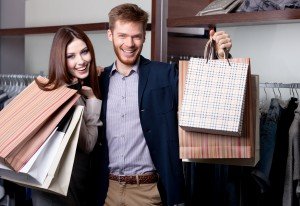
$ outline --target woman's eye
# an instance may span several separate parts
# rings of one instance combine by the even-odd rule
[[[90,50],[86,49],[81,52],[82,54],[86,54],[90,52],[88,51]]]
[[[67,59],[73,59],[74,57],[74,55],[67,55]]]

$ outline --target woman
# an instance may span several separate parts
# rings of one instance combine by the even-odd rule
[[[67,197],[52,194],[36,190],[32,190],[32,200],[34,206],[61,205],[88,205],[88,187],[90,163],[90,158],[89,154],[93,149],[96,143],[98,135],[98,126],[102,126],[99,119],[101,107],[100,92],[98,84],[98,78],[96,66],[94,50],[90,40],[84,32],[75,27],[62,27],[57,32],[54,37],[50,54],[49,69],[49,80],[47,84],[36,81],[40,88],[47,90],[51,90],[63,86],[69,86],[75,84],[80,84],[79,91],[81,97],[76,104],[85,106],[78,144],[70,183]]]

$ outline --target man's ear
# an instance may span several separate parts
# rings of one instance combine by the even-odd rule
[[[112,38],[113,34],[112,32],[109,28],[107,31],[107,36],[110,41],[112,41],[112,40],[113,36]]]

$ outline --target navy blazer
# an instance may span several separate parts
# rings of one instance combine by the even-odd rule
[[[184,202],[184,180],[182,163],[179,157],[178,118],[177,120],[178,98],[178,68],[173,64],[169,64],[151,61],[141,56],[140,60],[139,69],[138,97],[140,116],[140,120],[142,128],[150,153],[153,162],[159,176],[158,188],[164,205],[172,205]],[[103,122],[101,141],[101,146],[97,145],[98,149],[95,161],[99,170],[97,173],[98,180],[97,184],[101,186],[98,191],[98,205],[103,205],[106,195],[108,187],[108,162],[108,150],[105,131],[106,123],[106,115],[107,103],[107,99],[109,84],[109,76],[113,65],[106,68],[102,74],[100,85],[101,93],[103,97],[101,119]]]

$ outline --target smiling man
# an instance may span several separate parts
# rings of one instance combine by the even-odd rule
[[[101,86],[103,97],[101,119],[104,125],[97,158],[95,163],[100,169],[98,173],[98,186],[102,186],[102,190],[97,195],[99,205],[184,205],[184,181],[182,163],[179,157],[178,122],[177,118],[178,96],[178,72],[177,65],[151,61],[143,57],[141,53],[145,39],[148,14],[135,4],[122,4],[112,9],[109,14],[109,22],[108,39],[112,42],[116,56],[116,61],[101,73]],[[223,43],[228,36],[226,33],[221,39]]]

